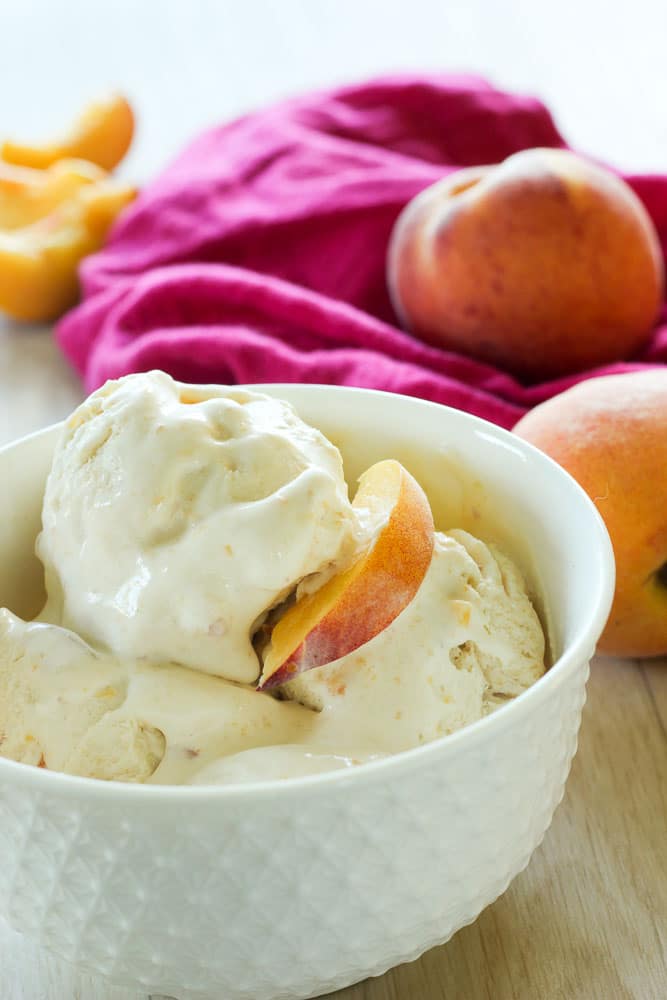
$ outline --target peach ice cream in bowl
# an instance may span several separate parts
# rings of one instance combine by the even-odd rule
[[[589,662],[608,612],[614,585],[609,539],[591,502],[569,476],[531,446],[477,418],[422,401],[370,391],[319,386],[190,387],[155,371],[105,384],[64,423],[0,451],[4,490],[1,547],[5,569],[0,588],[0,846],[7,861],[0,878],[4,916],[61,956],[124,983],[185,998],[223,992],[231,1000],[313,996],[377,973],[447,938],[501,893],[538,844],[560,799],[576,742]]]

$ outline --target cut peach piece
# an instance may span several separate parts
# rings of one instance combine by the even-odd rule
[[[41,219],[68,199],[77,196],[81,187],[107,179],[107,173],[96,165],[88,161],[78,160],[62,160],[45,170],[13,165],[0,160],[0,230],[12,230],[27,226]]]
[[[47,322],[57,318],[76,301],[79,289],[77,270],[80,260],[101,247],[116,216],[137,194],[131,186],[104,178],[75,187],[73,194],[36,221],[24,226],[4,229],[0,226],[0,309],[16,319],[35,322]]]
[[[70,133],[59,140],[41,145],[22,144],[6,141],[2,146],[0,156],[7,162],[23,166],[44,169],[61,159],[76,158],[90,161],[107,170],[112,170],[124,157],[132,140],[134,129],[134,116],[128,101],[121,95],[116,94],[108,98],[91,103],[75,123]]]
[[[300,599],[285,613],[273,630],[258,688],[268,689],[286,682],[299,673],[332,662],[362,646],[387,627],[414,598],[429,567],[434,543],[434,525],[429,503],[422,489],[409,473],[396,461],[386,460],[373,465],[362,477],[353,504],[354,508],[369,510],[373,519],[385,520],[371,547],[351,567],[327,581],[319,590]]]

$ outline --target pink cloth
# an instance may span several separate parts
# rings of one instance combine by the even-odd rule
[[[667,361],[667,315],[649,345],[632,364],[618,364],[540,385],[525,386],[504,372],[455,353],[426,346],[398,328],[385,284],[385,252],[391,228],[401,208],[419,191],[457,167],[498,161],[527,146],[565,146],[546,108],[535,99],[502,93],[475,77],[400,76],[293,99],[204,133],[140,195],[116,226],[106,247],[82,265],[83,302],[61,321],[56,336],[91,391],[109,377],[158,367],[191,382],[325,382],[390,390],[450,404],[510,428],[525,410],[584,377]],[[647,207],[667,249],[667,176],[626,177]]]

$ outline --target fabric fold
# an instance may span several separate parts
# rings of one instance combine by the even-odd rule
[[[510,428],[526,409],[587,376],[667,362],[667,315],[639,358],[539,385],[523,385],[506,373],[458,354],[428,346],[398,328],[385,283],[385,254],[391,228],[402,207],[422,189],[460,166],[494,162],[530,146],[566,146],[545,107],[536,99],[503,93],[475,77],[399,76],[291,99],[201,134],[144,192],[121,218],[104,250],[83,262],[81,303],[58,324],[57,339],[91,391],[108,378],[158,366],[178,378],[199,382],[318,382],[363,386],[414,395],[461,408]],[[648,209],[667,249],[667,177],[634,176],[627,178]]]

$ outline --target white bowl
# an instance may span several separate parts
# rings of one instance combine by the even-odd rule
[[[394,456],[410,468],[428,491],[439,527],[463,526],[505,545],[523,567],[548,630],[554,665],[532,688],[496,713],[448,737],[358,769],[283,782],[224,787],[160,787],[96,782],[0,760],[0,910],[13,926],[62,957],[126,985],[185,998],[223,997],[227,1000],[270,1000],[311,997],[380,973],[443,942],[501,894],[540,843],[560,799],[576,745],[589,662],[610,608],[614,579],[613,555],[606,531],[593,505],[569,475],[531,446],[492,425],[455,410],[406,397],[356,389],[288,385],[257,388],[292,401],[303,418],[321,428],[342,449],[349,481],[374,460]],[[58,431],[52,427],[0,451],[0,602],[25,616],[37,611],[41,598],[40,569],[32,553],[45,477]]]

